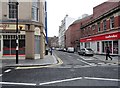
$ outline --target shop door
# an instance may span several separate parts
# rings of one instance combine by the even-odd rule
[[[39,36],[35,36],[35,54],[40,54],[40,37]]]

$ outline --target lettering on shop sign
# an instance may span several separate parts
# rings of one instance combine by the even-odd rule
[[[87,41],[91,41],[93,39],[87,39]]]
[[[10,26],[7,24],[0,24],[0,29],[3,29],[4,30],[8,27]]]
[[[105,38],[116,38],[118,36],[116,35],[108,35],[110,36],[105,36]]]

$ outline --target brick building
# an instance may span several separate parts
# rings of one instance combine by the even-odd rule
[[[109,46],[111,50],[111,54],[116,55],[120,54],[120,1],[116,2],[105,2],[93,8],[93,14],[91,18],[90,18],[88,22],[83,23],[81,27],[80,26],[81,30],[81,34],[80,43],[81,48],[86,47],[91,47],[95,52],[96,53],[101,54],[105,54],[106,45],[107,46]]]
[[[111,54],[116,55],[120,54],[120,2],[119,0],[116,2],[111,1],[113,2],[108,1],[101,4],[93,8],[93,14],[82,19],[76,21],[72,24],[69,27],[65,34],[66,34],[65,37],[66,47],[72,46],[73,47],[77,49],[76,47],[82,48],[84,47],[88,47],[92,48],[95,52],[96,53],[101,54],[105,54],[105,50],[106,46],[109,46],[111,50]],[[76,40],[79,40],[80,45],[77,44]]]
[[[54,36],[55,37],[48,37],[48,46],[51,47],[58,48],[59,46],[58,41],[58,37]]]
[[[91,16],[86,16],[88,17],[85,17],[81,19],[79,19],[73,22],[73,24],[71,24],[68,28],[65,33],[65,46],[66,48],[70,47],[74,47],[75,51],[79,50],[80,49],[80,45],[79,41],[81,37],[81,32],[80,28],[83,22],[87,22]]]

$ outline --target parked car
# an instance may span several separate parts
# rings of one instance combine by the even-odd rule
[[[67,52],[72,53],[74,53],[74,47],[68,47],[67,50]]]
[[[92,55],[93,56],[94,55],[94,51],[90,48],[83,48],[79,50],[78,53],[80,55]]]

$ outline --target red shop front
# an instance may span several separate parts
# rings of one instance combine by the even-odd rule
[[[109,46],[111,50],[111,53],[114,54],[120,54],[120,48],[119,50],[120,46],[120,32],[116,32],[116,33],[102,34],[103,35],[89,37],[80,39],[80,42],[82,46],[84,43],[84,47],[90,47],[94,49],[97,54],[97,52],[101,53],[105,53],[105,50],[106,46]]]

